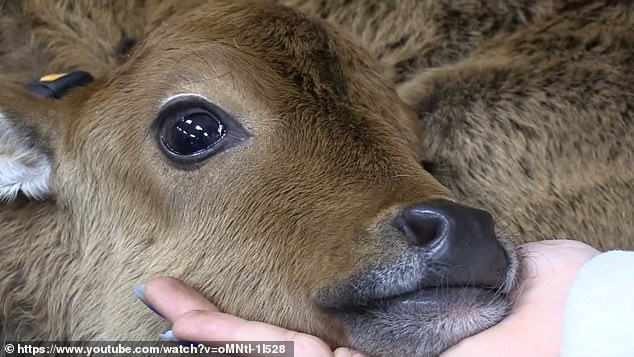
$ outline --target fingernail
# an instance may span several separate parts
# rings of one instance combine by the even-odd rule
[[[169,329],[164,332],[159,334],[159,340],[167,342],[176,342],[176,339],[174,338],[172,329]]]
[[[133,292],[135,296],[149,308],[149,309],[162,318],[164,318],[162,314],[157,311],[154,307],[145,300],[144,292],[145,284],[141,284],[133,288]]]
[[[178,340],[174,337],[172,329],[169,329],[164,332],[159,334],[159,340],[165,342],[173,342],[179,345],[183,346],[190,347],[197,344],[196,342],[184,340]]]
[[[144,301],[145,300],[144,293],[145,284],[143,283],[133,288],[133,292],[136,297],[142,301]]]

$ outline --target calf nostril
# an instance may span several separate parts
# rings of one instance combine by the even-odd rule
[[[395,226],[403,233],[410,244],[417,246],[424,246],[432,242],[438,238],[443,234],[444,219],[436,212],[425,210],[404,209],[395,217],[394,222]]]

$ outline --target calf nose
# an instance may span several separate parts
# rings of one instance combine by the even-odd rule
[[[497,239],[494,230],[494,222],[492,216],[486,211],[464,206],[445,200],[436,200],[409,206],[401,210],[394,219],[395,226],[403,233],[410,244],[424,249],[423,253],[428,259],[429,272],[425,274],[424,284],[432,286],[467,286],[492,287],[499,285],[504,281],[509,263],[507,254]]]

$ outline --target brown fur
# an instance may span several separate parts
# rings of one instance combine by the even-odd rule
[[[628,1],[417,1],[379,4],[369,1],[298,2],[289,0],[283,2],[298,6],[307,12],[325,17],[352,30],[384,65],[386,76],[396,82],[399,93],[418,113],[423,124],[422,159],[436,177],[464,202],[487,208],[496,216],[502,234],[519,242],[544,239],[571,238],[582,240],[602,249],[619,248],[634,249],[634,175],[630,167],[634,161],[633,126],[632,47],[634,7]]]
[[[7,1],[0,22],[3,34],[1,113],[20,117],[35,144],[53,157],[52,200],[41,202],[21,198],[0,208],[2,257],[0,282],[2,338],[77,339],[151,339],[164,326],[130,297],[130,286],[157,273],[178,276],[210,297],[225,311],[319,335],[333,345],[351,344],[340,320],[317,311],[310,302],[311,293],[365,269],[365,262],[388,260],[404,252],[402,244],[378,239],[383,220],[405,204],[449,194],[419,168],[416,160],[434,163],[437,178],[465,202],[486,207],[498,216],[502,235],[523,240],[569,235],[603,246],[632,246],[632,177],[626,165],[632,162],[631,132],[631,53],[627,43],[631,30],[626,5],[612,4],[582,11],[547,3],[476,2],[456,8],[450,2],[414,1],[394,7],[349,0],[324,9],[319,2],[308,2],[300,8],[350,28],[381,62],[382,68],[343,31],[321,26],[318,20],[299,20],[277,8],[263,5],[259,16],[226,5],[190,12],[194,20],[168,17],[197,3],[59,2],[52,9],[49,2],[25,1],[21,6]],[[256,151],[232,150],[193,171],[177,171],[157,152],[148,130],[163,97],[182,91],[206,93],[259,134],[251,139]],[[48,103],[21,91],[22,84],[40,75],[70,69],[86,69],[98,77],[97,82],[59,102]],[[122,37],[142,40],[129,56],[115,50]],[[420,115],[421,123],[415,121],[386,80],[394,81],[401,96]],[[262,33],[257,24],[277,22],[279,32]],[[297,32],[289,49],[275,39]],[[316,65],[332,50],[338,61]],[[299,63],[287,53],[299,54],[310,63]],[[426,345],[427,353],[447,347]]]

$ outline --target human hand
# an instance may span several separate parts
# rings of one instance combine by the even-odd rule
[[[145,303],[150,305],[166,319],[172,323],[172,330],[166,334],[176,340],[191,341],[292,341],[294,345],[294,354],[298,356],[315,357],[364,357],[361,353],[345,348],[338,348],[333,352],[327,344],[316,337],[260,322],[244,320],[238,317],[220,312],[214,305],[201,295],[177,279],[166,277],[159,277],[152,279],[146,283],[141,294]]]
[[[567,240],[552,240],[524,244],[521,249],[523,272],[521,293],[510,315],[498,324],[478,334],[464,340],[441,355],[441,357],[525,357],[559,357],[560,333],[567,295],[577,273],[584,264],[600,252],[582,242]]]

